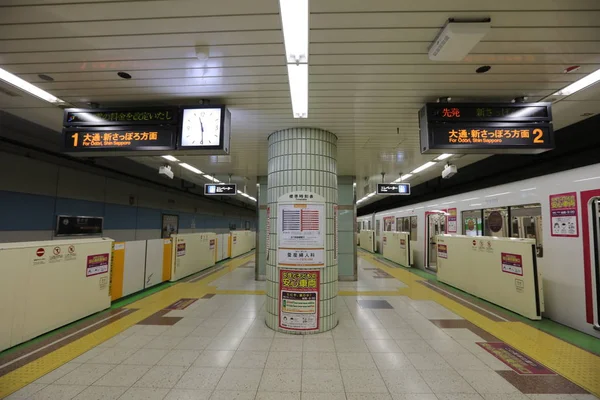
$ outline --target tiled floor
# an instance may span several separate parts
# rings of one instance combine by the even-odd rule
[[[460,316],[432,300],[413,300],[406,296],[340,296],[338,304],[339,326],[324,334],[299,336],[277,333],[266,327],[264,321],[264,295],[217,294],[211,298],[199,299],[185,309],[170,311],[162,316],[180,318],[172,325],[135,325],[42,377],[12,395],[8,399],[59,400],[119,399],[124,400],[219,400],[270,399],[331,400],[591,400],[596,398],[575,386],[561,394],[560,376],[554,375],[560,384],[550,392],[530,379],[527,394],[522,393],[511,381],[512,369],[475,343],[487,341]],[[239,268],[210,283],[220,290],[263,290],[263,283],[254,281],[254,270]],[[360,283],[339,284],[371,291],[406,287],[404,283],[392,278],[372,278],[374,265],[360,260]]]

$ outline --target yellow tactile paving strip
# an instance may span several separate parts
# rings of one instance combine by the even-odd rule
[[[396,296],[403,295],[415,300],[433,300],[493,335],[532,358],[596,395],[600,395],[600,358],[594,355],[520,322],[496,322],[418,283],[422,278],[402,269],[389,267],[378,261],[373,255],[362,253],[362,257],[409,286],[395,291],[339,291],[340,296]],[[253,254],[249,254],[238,259],[230,261],[225,268],[196,282],[178,284],[126,306],[139,310],[8,374],[0,378],[0,399],[30,383],[158,311],[182,298],[199,298],[209,293],[220,294],[249,294],[262,295],[265,291],[257,290],[219,290],[209,284],[246,263]]]
[[[423,279],[418,276],[401,269],[389,267],[378,261],[376,257],[363,253],[361,256],[410,287],[399,289],[398,294],[407,296],[416,300],[433,300],[486,331],[530,357],[534,359],[597,396],[600,396],[600,357],[579,348],[521,322],[496,322],[464,306],[459,303],[416,282]],[[365,295],[363,291],[356,295]]]
[[[248,255],[229,261],[225,268],[194,283],[180,283],[130,304],[123,308],[137,309],[138,310],[69,344],[1,377],[0,378],[0,399],[5,397],[82,354],[171,304],[182,298],[200,298],[208,293],[215,293],[216,288],[208,286],[211,282],[245,264],[254,255]]]

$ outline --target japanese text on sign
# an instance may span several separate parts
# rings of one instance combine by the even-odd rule
[[[99,125],[102,122],[130,122],[134,121],[157,122],[168,122],[174,120],[174,113],[170,111],[166,110],[164,111],[148,111],[126,112],[69,112],[67,119],[67,123],[86,122],[94,122]]]
[[[486,143],[490,144],[495,143],[500,144],[511,141],[505,139],[533,139],[533,143],[540,144],[544,144],[544,131],[538,127],[533,129],[497,129],[493,130],[479,129],[452,129],[448,130],[448,143],[474,143],[472,144]]]
[[[318,272],[314,271],[308,271],[304,272],[298,271],[282,271],[282,279],[281,283],[283,287],[288,288],[317,288],[318,276]]]
[[[105,132],[87,133],[81,134],[78,132],[72,134],[71,137],[73,140],[73,147],[83,146],[84,147],[109,147],[130,146],[136,144],[144,144],[141,142],[152,142],[158,140],[158,132],[154,131],[148,132],[125,132],[121,133]]]

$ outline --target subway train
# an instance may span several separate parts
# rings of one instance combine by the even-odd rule
[[[544,291],[545,317],[596,337],[600,338],[599,323],[600,297],[600,164],[593,165],[442,198],[423,203],[414,204],[358,217],[357,230],[367,229],[375,231],[376,251],[381,252],[383,230],[410,232],[411,247],[414,253],[413,267],[435,272],[437,252],[434,236],[443,233],[454,233],[462,235],[531,238],[536,240],[537,262],[542,274]]]

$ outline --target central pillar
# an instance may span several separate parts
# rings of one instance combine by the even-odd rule
[[[334,328],[338,322],[336,311],[338,288],[338,269],[337,208],[338,196],[337,173],[337,137],[328,131],[312,128],[291,128],[273,132],[268,139],[268,182],[266,278],[267,282],[266,325],[277,331],[295,334],[307,334],[325,332]]]

